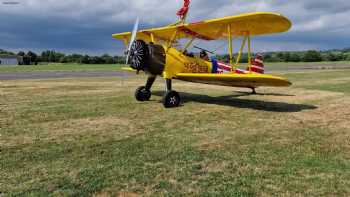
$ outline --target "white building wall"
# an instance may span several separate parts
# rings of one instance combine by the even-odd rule
[[[2,65],[18,65],[18,61],[17,58],[0,58],[1,64]]]

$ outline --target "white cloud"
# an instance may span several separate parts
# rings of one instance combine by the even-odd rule
[[[22,0],[19,5],[1,5],[0,8],[1,15],[8,14],[18,15],[26,17],[47,18],[54,18],[69,19],[87,22],[93,19],[92,24],[96,21],[114,23],[119,23],[132,22],[137,16],[141,17],[144,23],[155,25],[176,20],[175,14],[177,9],[181,8],[182,0],[170,0],[166,1],[160,0],[102,0],[98,1],[94,0],[48,0],[44,1],[40,0]],[[324,29],[332,25],[332,29],[349,25],[350,21],[346,19],[350,12],[350,6],[347,0],[336,0],[332,1],[324,0],[303,0],[287,1],[261,0],[253,0],[249,1],[241,0],[192,0],[190,15],[189,19],[195,20],[208,18],[219,17],[247,12],[262,11],[272,11],[279,12],[292,19],[295,24],[294,31],[307,31]]]
[[[56,38],[67,41],[67,45],[76,50],[91,50],[88,42],[94,42],[93,46],[100,44],[107,47],[111,33],[129,30],[138,15],[141,19],[141,24],[146,27],[166,25],[177,20],[176,12],[182,5],[182,0],[99,0],[19,0],[20,5],[8,5],[0,4],[0,23],[5,25],[1,30],[0,39],[9,39],[9,34],[16,37],[12,42],[7,41],[5,47],[12,48],[16,45],[25,45],[27,39],[28,47],[40,48],[40,44],[45,36],[49,37],[55,34]],[[193,21],[239,14],[244,12],[265,11],[279,12],[291,19],[293,25],[287,41],[285,36],[280,42],[265,41],[263,48],[280,49],[286,49],[291,48],[300,49],[333,47],[324,44],[323,40],[338,39],[345,39],[350,32],[350,21],[348,17],[350,13],[350,5],[349,0],[296,0],[292,1],[260,0],[192,0],[189,20]],[[20,26],[26,26],[26,24],[35,24],[38,28],[33,28],[21,31]],[[349,39],[338,43],[334,47],[347,47],[346,43],[350,45]],[[42,47],[56,47],[53,43],[49,45],[42,45]],[[314,39],[314,35],[318,35],[318,41]],[[110,43],[108,51],[114,46]],[[25,33],[33,35],[21,35]],[[277,36],[277,40],[282,38]]]

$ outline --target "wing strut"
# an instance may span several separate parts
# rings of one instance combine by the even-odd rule
[[[155,43],[155,38],[153,33],[150,33],[151,41],[151,42]]]
[[[248,40],[248,65],[249,71],[251,74],[251,38],[249,32],[247,36]]]
[[[242,44],[240,50],[238,54],[238,56],[236,60],[236,65],[235,63],[236,67],[238,65],[242,55],[242,53],[246,44],[247,38],[247,37],[246,35],[243,39]]]
[[[182,51],[183,52],[185,52],[191,45],[196,38],[194,37],[192,37],[186,45]]]
[[[178,34],[178,30],[175,30],[175,31],[172,36],[170,41],[168,42],[167,49],[168,52],[169,48],[171,48],[174,42],[174,41],[176,38]]]
[[[230,64],[232,68],[232,71],[235,71],[235,67],[233,63],[233,52],[232,37],[232,33],[231,26],[229,23],[228,28],[228,36],[229,40],[228,38],[229,46],[229,52]]]

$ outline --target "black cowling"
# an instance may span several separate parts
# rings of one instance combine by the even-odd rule
[[[138,71],[142,70],[148,74],[155,75],[161,75],[164,70],[165,66],[166,58],[166,54],[164,49],[163,46],[159,45],[151,44],[147,44],[142,40],[138,40],[134,41],[131,47],[129,54],[129,58],[128,62],[130,63],[131,68],[132,68]]]

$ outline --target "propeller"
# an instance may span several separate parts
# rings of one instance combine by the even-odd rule
[[[126,58],[126,64],[129,64],[129,58],[132,45],[134,42],[136,38],[137,33],[139,25],[139,18],[138,16],[135,22],[131,37],[127,51]]]

